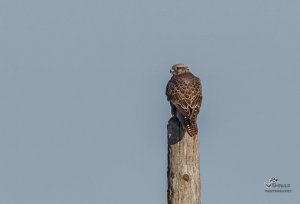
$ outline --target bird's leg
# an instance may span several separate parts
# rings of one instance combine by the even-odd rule
[[[172,116],[175,116],[176,112],[176,108],[170,101],[171,111]]]

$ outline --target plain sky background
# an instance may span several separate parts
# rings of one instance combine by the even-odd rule
[[[300,204],[300,133],[300,0],[190,0],[186,1],[170,0],[129,0],[125,1],[93,0],[54,0],[50,1],[32,0],[0,0],[0,204],[141,204],[164,204],[167,185],[167,147],[166,124],[170,116],[170,108],[164,93],[166,84],[170,77],[169,70],[174,63],[187,63],[193,73],[201,78],[203,85],[204,99],[198,123],[200,127],[202,196],[203,204],[229,203],[234,204],[282,204]],[[273,176],[278,177],[280,183],[291,183],[293,193],[265,193],[264,182]]]

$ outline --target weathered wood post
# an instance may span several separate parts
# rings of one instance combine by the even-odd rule
[[[179,121],[176,117],[171,117],[168,123],[168,170],[167,175],[168,179],[167,204],[200,204],[200,192],[201,188],[200,183],[200,175],[199,152],[199,144],[198,135],[191,137],[184,129]]]
[[[168,84],[166,90],[166,94],[171,106],[172,117],[169,119],[167,127],[168,141],[168,168],[167,175],[168,179],[167,204],[201,204],[200,193],[201,188],[200,183],[199,145],[197,122],[196,122],[198,113],[199,113],[202,101],[202,89],[200,79],[192,74],[186,65],[180,64],[175,64],[170,71],[173,75]]]

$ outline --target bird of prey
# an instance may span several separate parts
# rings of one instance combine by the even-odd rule
[[[192,74],[189,70],[188,66],[181,64],[175,64],[170,71],[172,76],[167,85],[166,90],[166,94],[168,101],[170,101],[172,115],[178,118],[181,123],[186,129],[188,134],[192,137],[198,134],[197,121],[197,116],[199,113],[202,101],[202,88],[200,79]]]

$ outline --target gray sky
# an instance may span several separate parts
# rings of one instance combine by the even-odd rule
[[[170,109],[164,94],[165,86],[170,77],[169,70],[174,63],[187,63],[193,73],[201,78],[203,84],[204,98],[199,120],[201,149],[202,200],[204,204],[230,203],[235,204],[271,203],[275,204],[284,203],[295,204],[299,203],[300,168],[299,164],[300,66],[300,2],[295,0],[257,0],[247,1],[229,0],[179,1],[169,0],[163,1],[153,0],[101,1],[55,0],[49,1],[27,0],[0,0],[0,204],[76,204],[91,203],[116,204],[120,203],[139,204],[165,203],[167,159],[166,123],[170,116]],[[272,176],[279,177],[279,183],[290,183],[293,193],[264,193],[264,183]]]

